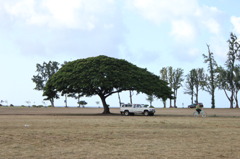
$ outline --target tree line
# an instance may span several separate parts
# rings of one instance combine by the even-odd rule
[[[73,71],[72,67],[78,67],[82,70],[81,74],[76,70],[80,75],[88,77],[89,71],[95,73],[100,71],[98,78],[92,77],[95,83],[106,81],[106,78],[109,77],[109,79],[105,84],[112,85],[112,87],[108,89],[106,85],[101,85],[102,89],[101,92],[108,91],[107,97],[113,93],[118,93],[124,90],[129,90],[131,95],[131,91],[144,92],[148,95],[149,101],[152,101],[154,96],[160,97],[163,102],[164,108],[166,108],[166,102],[169,98],[170,105],[176,107],[178,93],[178,89],[182,87],[184,88],[184,93],[191,96],[191,103],[198,102],[199,90],[205,91],[211,95],[211,108],[215,108],[215,90],[218,89],[223,90],[230,104],[230,108],[238,108],[238,92],[240,88],[240,65],[236,62],[240,62],[240,44],[236,35],[231,33],[228,42],[227,40],[228,46],[227,59],[223,67],[218,65],[214,58],[214,54],[210,49],[210,45],[207,44],[208,53],[203,55],[204,63],[208,66],[206,71],[202,68],[194,68],[185,76],[183,68],[173,68],[172,66],[164,67],[160,70],[158,78],[167,83],[161,83],[157,85],[153,83],[149,84],[150,83],[145,81],[150,79],[158,83],[149,73],[146,73],[147,70],[142,70],[128,63],[121,64],[124,66],[122,71],[120,68],[123,67],[118,64],[124,61],[111,61],[112,59],[107,59],[114,63],[119,66],[112,65],[112,67],[116,67],[119,71],[115,70],[115,72],[112,71],[111,64],[108,63],[100,68],[100,62],[92,66],[87,64],[89,63],[89,59],[81,62],[86,66],[80,67],[75,64],[67,62],[61,65],[57,62],[53,61],[45,62],[41,65],[37,63],[37,75],[33,76],[32,80],[36,85],[35,89],[38,90],[44,91],[44,95],[47,96],[46,100],[49,100],[54,107],[54,99],[60,98],[56,92],[56,88],[52,89],[48,88],[46,89],[47,82],[51,79],[53,75],[57,73],[61,67],[65,66],[65,70],[61,75],[62,80],[73,74],[69,74],[69,70]],[[73,97],[79,100],[80,97],[85,95],[90,96],[96,93],[101,93],[92,90],[89,92],[85,91],[86,86],[93,88],[93,84],[87,86],[88,80],[81,79],[85,81],[84,86],[79,90],[74,90],[74,88],[59,88],[63,95]],[[154,90],[157,87],[161,87],[165,89],[165,94]],[[172,96],[170,96],[164,85],[166,85],[170,88]],[[134,76],[123,70],[128,70],[138,76]],[[103,93],[100,97],[105,103],[105,97]],[[128,83],[119,82],[122,80],[128,80]],[[111,81],[120,84],[116,87]],[[143,83],[150,88],[143,87]],[[104,58],[102,62],[106,62],[106,58]],[[95,67],[100,70],[96,70],[92,67]],[[132,78],[136,78],[138,80],[132,80]],[[122,76],[126,76],[127,77],[123,79]],[[134,84],[138,81],[138,85]],[[74,82],[74,77],[71,81]],[[145,78],[140,76],[147,76]],[[104,67],[110,67],[107,69]],[[109,76],[113,74],[113,77]],[[235,100],[235,106],[233,105]]]
[[[176,106],[177,95],[177,91],[180,87],[184,88],[184,93],[190,95],[192,103],[198,103],[198,99],[199,91],[201,90],[205,91],[211,95],[211,108],[215,108],[215,89],[223,90],[230,104],[230,108],[239,108],[238,99],[238,94],[240,87],[240,66],[238,62],[240,61],[240,44],[238,39],[235,34],[231,33],[228,42],[227,40],[228,46],[227,59],[225,62],[224,66],[218,65],[214,58],[214,54],[210,49],[210,45],[207,44],[208,54],[203,54],[204,63],[208,64],[207,65],[207,72],[202,68],[194,68],[184,77],[183,69],[180,68],[174,69],[171,66],[162,68],[160,71],[160,77],[169,83],[169,87],[173,90],[174,94],[174,106]],[[166,107],[166,101],[163,99],[164,107]],[[182,83],[183,81],[185,84],[183,87]],[[170,106],[172,105],[171,103],[172,101],[170,99]]]

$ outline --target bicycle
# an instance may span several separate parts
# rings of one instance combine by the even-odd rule
[[[207,113],[205,111],[201,110],[200,115],[196,110],[193,114],[194,117],[199,117],[199,116],[204,118],[207,117]]]

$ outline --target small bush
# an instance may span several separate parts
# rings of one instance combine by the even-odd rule
[[[10,104],[10,107],[14,107],[14,105],[12,104]]]

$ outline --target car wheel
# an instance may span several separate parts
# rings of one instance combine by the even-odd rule
[[[124,115],[126,116],[129,116],[130,112],[129,114],[129,111],[125,110],[127,111],[124,111]]]
[[[149,111],[145,110],[144,113],[145,116],[148,116],[149,115]]]

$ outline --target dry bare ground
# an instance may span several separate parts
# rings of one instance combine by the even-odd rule
[[[121,116],[116,114],[119,114],[119,109],[110,109],[115,115],[105,116],[99,115],[103,109],[81,108],[6,108],[2,107],[0,110],[0,158],[16,159],[44,159],[48,158],[53,159],[104,159],[108,158],[113,159],[118,159],[135,158],[142,159],[149,158],[153,159],[157,158],[170,159],[178,158],[191,159],[200,159],[204,158],[209,159],[223,158],[236,159],[240,158],[240,149],[239,145],[240,137],[240,109],[204,109],[208,114],[208,118],[196,118],[192,117],[193,109],[157,109],[156,116],[149,117],[141,116]]]

